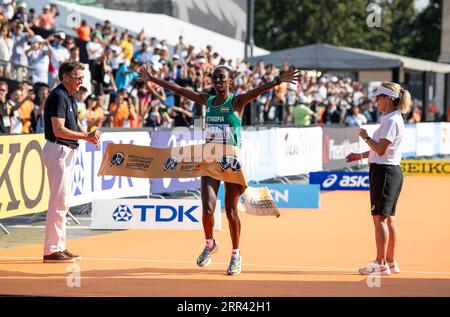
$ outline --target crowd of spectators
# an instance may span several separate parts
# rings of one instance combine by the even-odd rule
[[[0,41],[0,76],[6,79],[21,75],[23,79],[12,89],[6,80],[0,82],[0,133],[38,133],[43,131],[43,110],[48,92],[58,84],[58,66],[66,60],[80,60],[83,49],[86,57],[82,62],[86,64],[83,86],[75,97],[78,105],[80,122],[87,131],[103,127],[114,127],[125,128],[191,126],[195,119],[203,117],[205,108],[151,83],[141,83],[137,81],[137,70],[143,64],[149,64],[160,77],[196,91],[215,95],[211,73],[216,65],[226,65],[234,70],[234,93],[238,94],[270,81],[280,73],[290,69],[287,61],[279,69],[272,65],[266,65],[261,61],[252,67],[248,61],[225,59],[210,44],[203,49],[196,48],[184,42],[182,35],[174,46],[169,46],[166,40],[148,36],[142,31],[135,36],[125,29],[121,32],[108,21],[90,26],[84,19],[74,30],[75,37],[57,30],[55,21],[59,13],[56,5],[46,5],[38,15],[33,9],[28,9],[26,3],[4,0],[0,7],[1,36]],[[298,126],[340,124],[355,126],[379,122],[379,114],[373,101],[367,98],[367,93],[361,84],[349,78],[343,78],[314,71],[302,71],[302,76],[298,85],[284,83],[258,97],[252,104],[248,122],[255,124],[294,124]],[[416,100],[412,111],[405,120],[411,122],[420,122],[421,106]]]

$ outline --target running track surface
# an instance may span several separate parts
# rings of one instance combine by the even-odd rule
[[[301,296],[450,296],[450,207],[449,200],[450,177],[406,177],[397,215],[400,236],[397,259],[403,272],[398,275],[382,278],[378,287],[369,287],[367,278],[356,273],[357,268],[368,264],[375,256],[373,225],[369,211],[369,192],[333,192],[321,194],[321,209],[282,209],[280,218],[256,216],[241,214],[242,230],[240,249],[243,257],[243,273],[238,276],[227,276],[225,272],[230,257],[231,247],[226,217],[222,214],[222,230],[214,234],[221,248],[213,257],[213,264],[206,268],[197,268],[195,261],[204,244],[203,235],[201,231],[121,231],[71,240],[68,244],[69,250],[82,256],[82,261],[78,262],[81,272],[81,288],[67,288],[68,264],[42,264],[42,241],[36,241],[36,245],[4,249],[0,249],[0,294],[59,296]],[[369,284],[377,286],[376,280],[372,279]]]

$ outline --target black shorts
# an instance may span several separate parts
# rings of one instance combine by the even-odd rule
[[[384,165],[371,163],[369,173],[370,189],[371,215],[395,216],[397,202],[403,185],[403,175],[400,166],[396,165]]]

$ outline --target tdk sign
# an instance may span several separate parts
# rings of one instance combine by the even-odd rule
[[[174,221],[183,222],[184,218],[189,220],[193,222],[199,222],[191,213],[200,206],[193,206],[186,210],[183,205],[174,206],[166,205],[133,205],[133,209],[140,213],[140,221],[144,222],[147,221],[147,215],[153,212],[154,216],[154,221],[159,222],[167,222]],[[132,217],[132,213],[128,207],[124,205],[118,206],[113,213],[113,219],[118,222],[125,221],[130,221]]]
[[[192,214],[193,211],[199,208],[198,204],[189,208],[185,208],[184,205],[173,206],[167,205],[134,205],[133,208],[140,210],[140,220],[143,222],[147,221],[147,215],[154,211],[154,218],[156,222],[168,222],[175,221],[182,222],[186,219],[185,221],[199,222]]]
[[[154,229],[177,230],[202,230],[202,224],[200,220],[202,216],[201,200],[195,199],[137,199],[109,200],[94,200],[92,206],[92,218],[91,229],[113,230],[116,229],[120,230],[127,229]],[[219,200],[214,213],[215,224],[214,229],[219,231],[221,227],[221,221],[220,202]]]
[[[311,172],[309,175],[310,180],[310,184],[319,184],[322,190],[369,190],[369,176],[367,172]]]

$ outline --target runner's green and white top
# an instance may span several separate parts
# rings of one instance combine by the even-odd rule
[[[206,112],[205,122],[206,124],[205,135],[206,143],[210,142],[226,144],[231,144],[240,148],[241,146],[241,132],[242,122],[234,111],[232,104],[234,95],[230,94],[225,103],[221,105],[214,106],[213,103],[215,96],[210,96],[207,101],[206,106]]]

